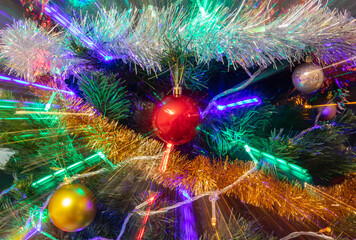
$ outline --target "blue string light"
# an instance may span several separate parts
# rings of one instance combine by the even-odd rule
[[[221,111],[223,110],[226,110],[228,108],[247,107],[248,106],[258,105],[262,103],[262,102],[258,97],[255,97],[251,98],[242,100],[232,103],[224,105],[219,105],[218,104],[217,109]]]

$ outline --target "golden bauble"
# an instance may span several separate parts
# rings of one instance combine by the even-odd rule
[[[61,187],[55,191],[50,200],[48,206],[49,216],[54,225],[60,229],[67,232],[72,232],[79,231],[83,229],[89,225],[93,220],[96,214],[96,201],[95,197],[91,191],[86,187],[80,184],[70,184]]]

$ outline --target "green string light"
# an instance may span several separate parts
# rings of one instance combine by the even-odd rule
[[[51,107],[51,105],[56,95],[56,92],[54,91],[51,96],[49,102],[46,104],[45,111],[48,111]]]
[[[46,176],[31,184],[32,187],[37,188],[42,185],[46,184],[54,179],[58,179],[63,180],[64,176],[69,173],[69,170],[73,175],[76,173],[80,171],[80,167],[84,165],[85,164],[92,165],[97,162],[100,159],[104,160],[107,163],[112,167],[114,167],[114,166],[105,156],[102,152],[93,155],[81,161],[75,163],[71,165],[66,168],[56,171],[56,172]]]
[[[255,164],[259,164],[257,163],[261,162],[257,160],[257,158],[262,159],[269,163],[273,165],[277,168],[288,174],[289,174],[298,179],[304,182],[310,183],[312,181],[312,177],[311,176],[307,170],[297,165],[288,162],[282,159],[276,157],[270,154],[266,153],[254,148],[247,145],[245,145],[245,149],[246,151],[253,160]]]

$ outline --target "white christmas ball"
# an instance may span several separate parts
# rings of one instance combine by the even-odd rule
[[[304,93],[311,93],[320,89],[323,83],[324,79],[324,74],[322,69],[320,66],[312,64],[313,63],[307,63],[297,67],[294,71],[292,77],[293,84],[295,88]]]

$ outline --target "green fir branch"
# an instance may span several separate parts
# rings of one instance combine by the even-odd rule
[[[83,91],[84,98],[98,110],[103,117],[107,117],[112,120],[118,121],[128,117],[129,113],[130,106],[130,102],[128,99],[128,93],[123,85],[123,82],[114,75],[105,76],[104,74],[100,73],[92,73],[81,75],[79,85],[81,91]]]
[[[317,184],[324,184],[336,177],[345,175],[356,170],[356,156],[352,149],[348,143],[348,136],[356,128],[356,117],[352,111],[348,110],[341,114],[331,123],[324,123],[305,130],[298,135],[293,137],[288,134],[283,135],[283,128],[279,131],[274,130],[268,139],[261,139],[259,146],[262,150],[284,159],[290,162],[298,165],[308,170]]]
[[[230,111],[217,117],[213,116],[209,117],[207,121],[203,123],[201,127],[200,138],[204,140],[204,134],[206,140],[201,143],[202,145],[207,144],[215,157],[223,158],[227,155],[231,159],[249,159],[245,152],[244,147],[245,144],[249,144],[254,145],[254,142],[260,138],[264,137],[268,131],[270,122],[275,109],[271,104],[266,103],[262,106],[239,108]]]

